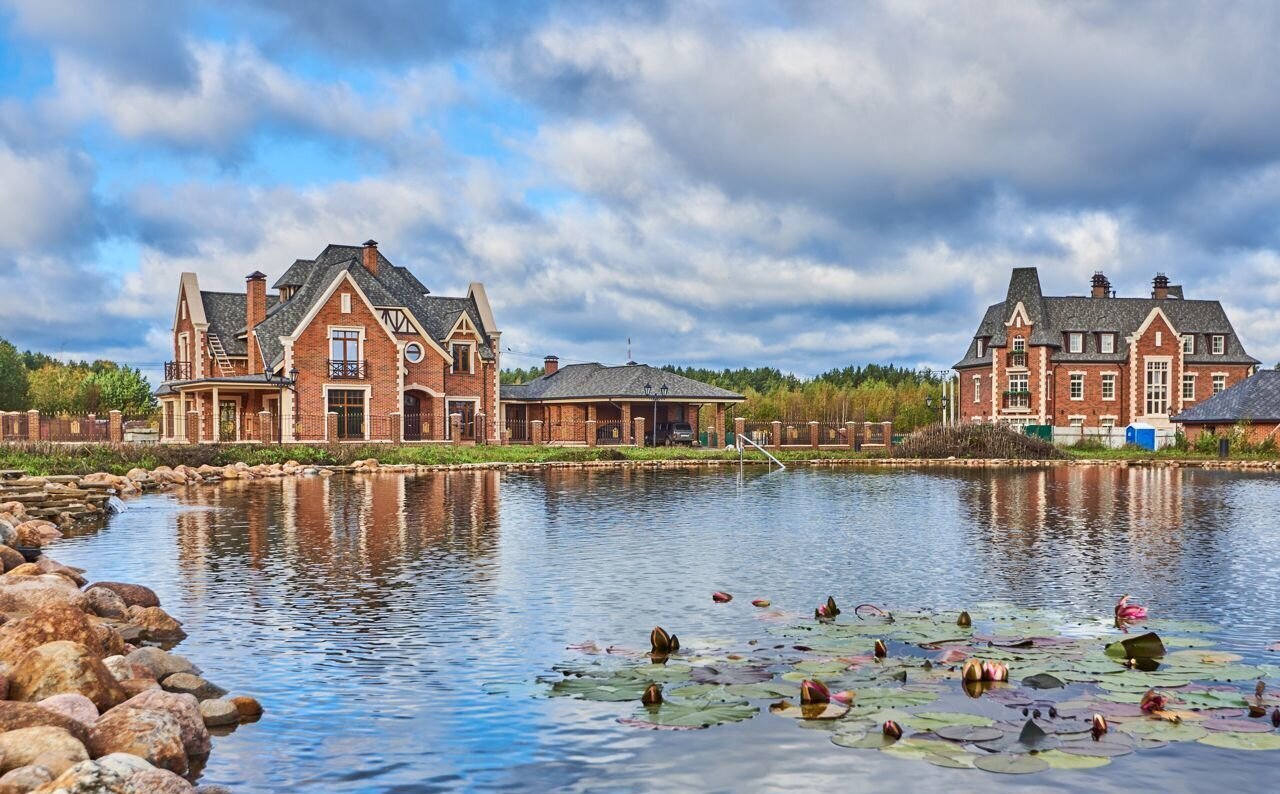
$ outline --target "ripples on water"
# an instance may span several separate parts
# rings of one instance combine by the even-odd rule
[[[1238,791],[1272,790],[1267,756],[1191,747],[1127,757],[1095,772],[1048,772],[1028,781],[932,767],[833,747],[825,735],[764,714],[746,723],[699,732],[655,733],[620,727],[618,705],[530,697],[528,683],[566,657],[565,645],[590,640],[642,647],[655,623],[688,637],[755,637],[763,630],[748,600],[768,596],[777,607],[807,611],[831,592],[843,603],[954,607],[993,599],[1106,616],[1119,593],[1130,592],[1160,617],[1201,618],[1222,624],[1221,644],[1260,662],[1262,646],[1280,639],[1279,480],[1272,476],[1210,471],[1073,467],[1041,471],[872,472],[663,470],[492,472],[236,481],[136,499],[104,529],[61,541],[51,553],[99,578],[149,583],[191,635],[180,648],[222,686],[263,699],[267,717],[218,740],[204,779],[248,792],[417,792],[469,789],[636,791],[921,788],[1097,791],[1123,787],[1198,790],[1206,779]],[[710,604],[714,589],[738,596],[729,608]],[[512,695],[488,694],[482,687],[513,689]]]

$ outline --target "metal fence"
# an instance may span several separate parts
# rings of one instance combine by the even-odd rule
[[[55,442],[105,442],[110,440],[108,418],[99,418],[94,415],[68,415],[50,416],[40,415],[39,440]]]
[[[598,421],[596,425],[596,444],[601,445],[621,445],[630,443],[628,430],[622,421],[618,420]]]
[[[773,422],[747,422],[744,426],[744,434],[758,445],[765,446],[773,446],[775,442],[773,434]]]

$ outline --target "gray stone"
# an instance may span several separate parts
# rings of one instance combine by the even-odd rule
[[[240,714],[236,705],[228,700],[213,698],[200,702],[199,707],[200,713],[205,725],[211,727],[238,724],[240,720]]]
[[[191,694],[201,701],[213,698],[219,698],[227,694],[227,691],[199,676],[188,673],[175,673],[164,678],[161,682],[161,687],[166,691],[182,694]]]

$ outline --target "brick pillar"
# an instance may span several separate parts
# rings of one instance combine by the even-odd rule
[[[588,419],[585,424],[586,430],[586,443],[588,447],[595,447],[597,442],[596,435],[596,429],[597,423],[595,419]]]
[[[741,446],[742,442],[737,439],[745,435],[745,419],[742,417],[734,417],[735,446]]]
[[[394,412],[389,415],[389,423],[390,427],[389,434],[389,439],[392,443],[399,444],[402,440],[402,415],[398,412]]]
[[[854,449],[856,445],[856,434],[858,427],[858,423],[850,421],[845,423],[847,445],[849,449]]]
[[[810,420],[808,429],[810,446],[815,449],[819,447],[819,422]]]
[[[889,421],[881,422],[883,429],[883,442],[886,450],[891,449],[892,445],[893,423]]]
[[[783,441],[782,434],[782,422],[776,420],[771,422],[772,430],[771,445],[776,448],[781,446]]]
[[[118,410],[109,410],[108,435],[110,443],[123,443],[123,425],[122,412]]]
[[[198,412],[194,411],[188,411],[186,415],[186,435],[187,443],[192,444],[198,444],[200,441],[200,416]]]
[[[272,415],[269,411],[264,410],[257,412],[257,436],[259,443],[270,443],[274,435],[275,428]]]
[[[623,403],[621,415],[621,432],[623,437],[619,440],[621,444],[629,444],[633,442],[630,436],[632,430],[631,403]]]
[[[727,444],[724,437],[725,431],[725,408],[723,403],[717,403],[715,409],[715,429],[714,429],[716,445],[722,448]]]
[[[641,416],[633,418],[635,445],[642,448],[645,444],[645,418]]]
[[[475,427],[476,443],[479,445],[485,445],[487,442],[487,418],[485,412],[481,411],[475,414]]]
[[[461,413],[453,413],[448,416],[450,431],[450,438],[453,445],[461,445]]]
[[[329,411],[326,415],[326,440],[330,443],[338,443],[339,439],[338,413]]]
[[[40,413],[36,410],[30,410],[27,412],[28,418],[28,440],[33,441],[40,441]]]
[[[530,422],[530,442],[536,445],[541,445],[543,442],[543,420],[536,419]]]

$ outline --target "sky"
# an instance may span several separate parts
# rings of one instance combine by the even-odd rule
[[[1269,2],[829,2],[781,0],[559,2],[263,0],[188,1],[0,0],[0,335],[20,346],[72,358],[114,358],[154,375],[171,355],[171,328],[180,272],[197,271],[204,289],[239,290],[254,269],[274,279],[296,258],[313,258],[327,244],[376,240],[391,262],[411,267],[435,294],[464,294],[469,281],[484,282],[502,332],[506,366],[533,367],[548,353],[567,361],[625,362],[628,337],[639,362],[711,367],[770,366],[804,375],[861,362],[944,368],[960,358],[986,306],[1003,299],[1011,267],[1037,266],[1047,294],[1086,294],[1091,274],[1102,269],[1121,295],[1147,295],[1155,272],[1165,272],[1192,297],[1221,299],[1247,349],[1269,366],[1280,357],[1280,4]]]

